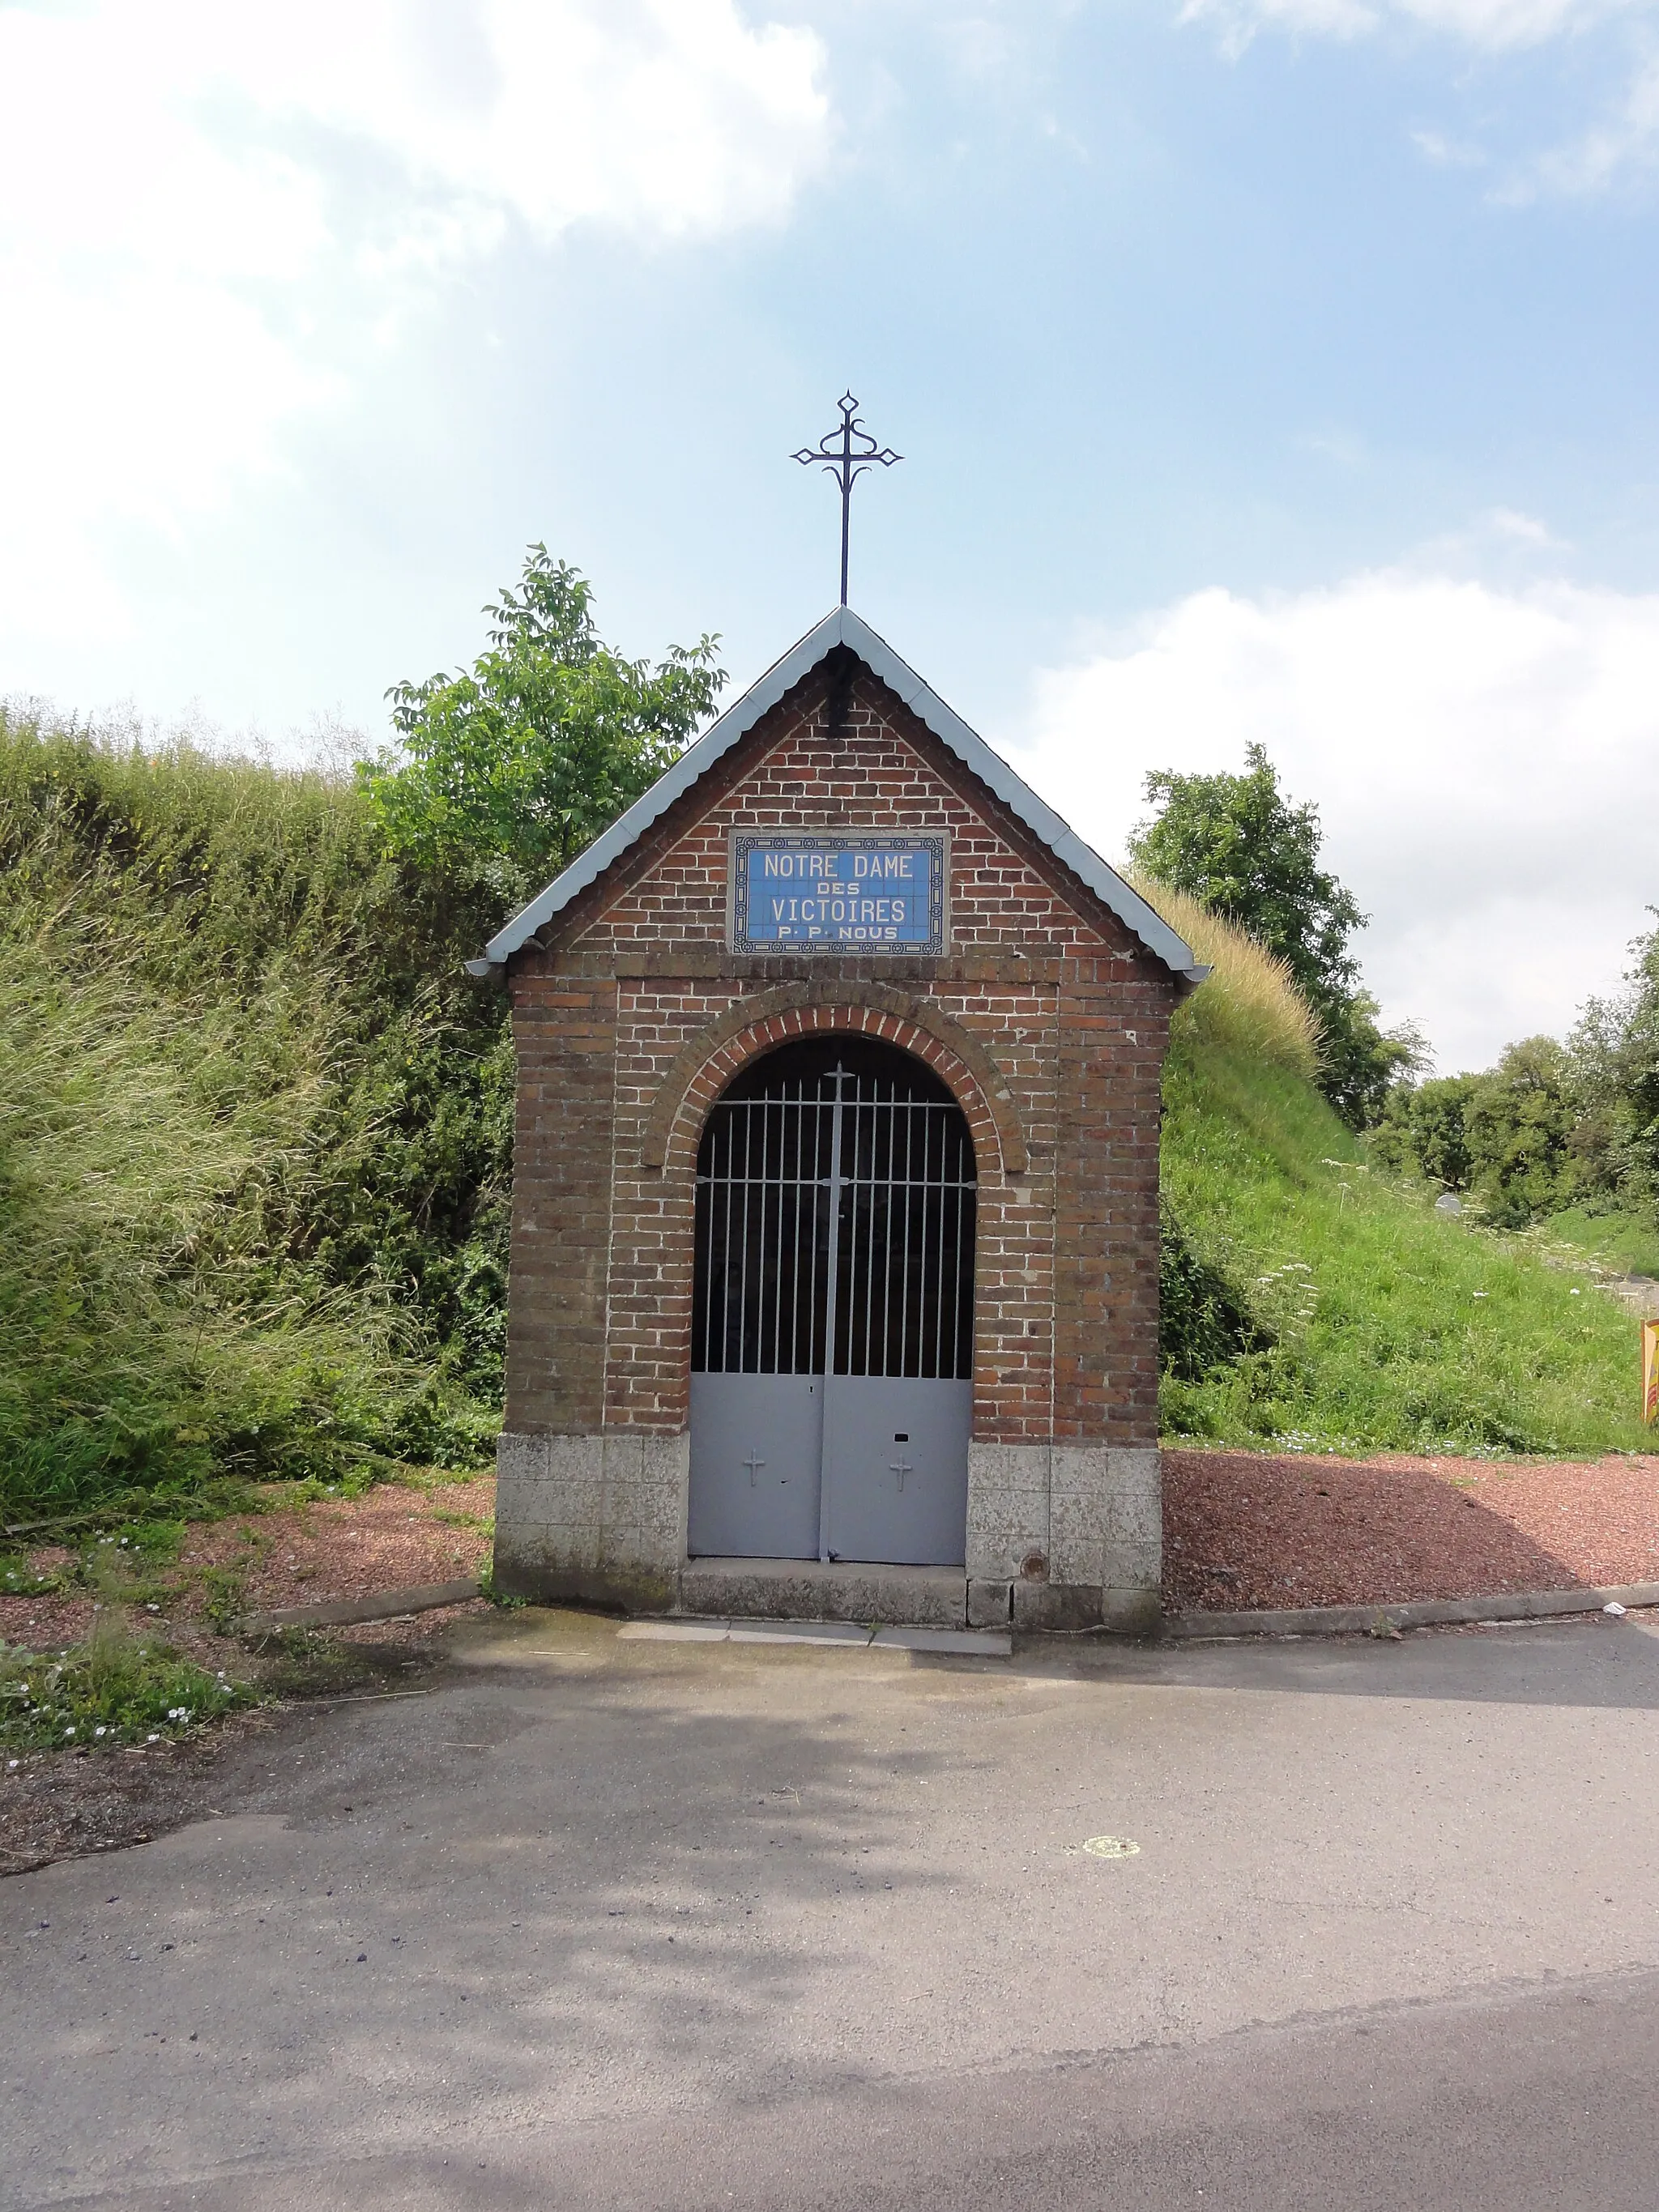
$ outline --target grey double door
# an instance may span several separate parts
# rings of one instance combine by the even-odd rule
[[[964,1553],[971,1385],[975,1188],[972,1143],[962,1111],[929,1069],[893,1048],[844,1037],[787,1047],[758,1063],[712,1109],[698,1158],[692,1371],[690,1548],[694,1555],[799,1558],[917,1564],[961,1564]]]

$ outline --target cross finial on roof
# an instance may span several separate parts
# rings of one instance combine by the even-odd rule
[[[858,401],[848,391],[838,403],[842,420],[839,430],[826,434],[816,447],[804,447],[791,456],[802,465],[819,464],[839,482],[842,504],[841,568],[841,605],[848,604],[848,546],[851,489],[858,477],[872,465],[888,467],[904,458],[890,449],[880,447],[857,417]]]

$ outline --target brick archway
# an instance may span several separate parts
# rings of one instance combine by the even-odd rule
[[[845,988],[823,1001],[787,1003],[764,1011],[754,1000],[740,1002],[726,1018],[689,1044],[665,1075],[647,1125],[645,1164],[672,1174],[690,1174],[707,1111],[745,1063],[776,1047],[816,1035],[836,1032],[868,1036],[910,1053],[933,1069],[955,1096],[969,1123],[981,1180],[1024,1172],[1029,1160],[1012,1101],[983,1050],[963,1035],[961,1052],[939,1032],[957,1025],[921,1008],[902,1012],[866,1001],[866,993]]]

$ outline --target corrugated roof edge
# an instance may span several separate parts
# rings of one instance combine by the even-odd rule
[[[804,637],[720,716],[627,811],[489,941],[483,958],[465,962],[466,972],[481,978],[495,974],[548,922],[629,848],[663,813],[837,646],[846,645],[1114,912],[1171,972],[1194,987],[1210,973],[1169,925],[934,692],[872,628],[848,608],[837,607]]]

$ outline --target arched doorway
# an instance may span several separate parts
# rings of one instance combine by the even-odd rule
[[[972,1382],[975,1180],[974,1148],[965,1117],[943,1082],[912,1055],[863,1037],[828,1036],[781,1048],[744,1070],[711,1109],[697,1155],[689,1548],[694,1556],[801,1558],[922,1565],[963,1562]]]

